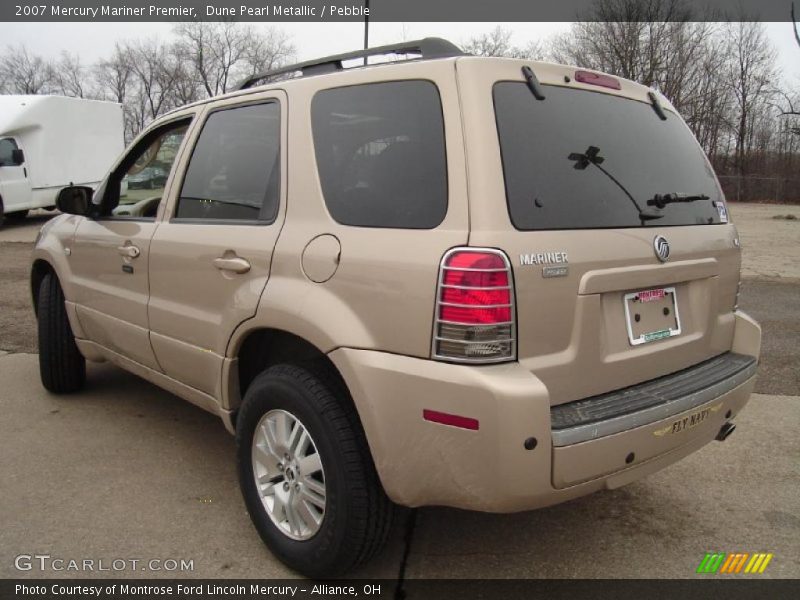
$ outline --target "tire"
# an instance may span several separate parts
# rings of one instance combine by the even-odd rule
[[[25,219],[28,215],[30,210],[26,209],[25,210],[12,212],[5,215],[8,220],[19,221]]]
[[[43,278],[38,291],[38,306],[37,310],[40,376],[43,386],[52,393],[63,394],[78,391],[84,387],[86,375],[85,360],[78,349],[67,317],[63,292],[55,275],[49,273]]]
[[[382,548],[386,541],[394,513],[394,506],[385,494],[378,479],[359,420],[343,386],[320,370],[285,364],[271,367],[259,375],[248,388],[236,424],[237,464],[241,489],[251,519],[267,547],[289,567],[308,577],[319,578],[338,576],[367,561]],[[294,418],[309,435],[307,460],[315,450],[320,460],[322,471],[309,475],[312,470],[302,468],[302,450],[289,460],[282,460],[270,452],[257,454],[261,457],[254,461],[253,440],[264,441],[262,425],[277,426],[278,419]],[[324,506],[306,501],[306,515],[312,513],[322,521],[316,524],[310,519],[302,520],[302,508],[292,510],[296,521],[311,526],[304,530],[291,528],[286,512],[286,523],[278,524],[280,509],[273,513],[268,507],[268,499],[263,501],[259,488],[272,489],[273,510],[281,493],[302,503],[321,482],[324,490]],[[260,485],[256,483],[256,471],[265,474]],[[298,466],[296,476],[286,473]],[[271,460],[271,470],[263,468]]]

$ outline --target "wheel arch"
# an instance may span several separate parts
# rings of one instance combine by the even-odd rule
[[[356,408],[345,380],[341,373],[325,352],[303,337],[289,331],[272,327],[256,327],[240,336],[234,349],[233,359],[224,386],[228,391],[227,408],[235,414],[250,385],[257,375],[273,365],[287,363],[309,368],[335,386],[343,393],[338,395],[354,409]]]
[[[44,278],[47,274],[51,274],[58,279],[58,276],[54,267],[46,260],[41,258],[36,258],[32,265],[30,275],[30,287],[34,311],[38,316],[38,303],[39,289]]]

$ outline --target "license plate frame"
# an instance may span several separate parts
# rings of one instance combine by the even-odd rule
[[[676,288],[671,286],[629,292],[623,295],[623,300],[627,333],[630,344],[635,346],[673,337],[681,334],[681,325]],[[671,307],[671,312],[674,318],[674,323],[670,323],[667,327],[650,331],[634,331],[634,315],[631,309],[632,305],[641,301],[644,304],[655,303],[651,306],[656,308]],[[637,326],[637,330],[641,328]]]

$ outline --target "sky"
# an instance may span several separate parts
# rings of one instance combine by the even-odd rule
[[[91,63],[110,54],[116,40],[144,38],[154,35],[166,38],[171,35],[172,25],[168,23],[121,23],[0,23],[0,45],[25,44],[31,52],[55,58],[63,50],[79,54],[84,63]],[[533,40],[542,40],[569,28],[567,23],[384,23],[372,22],[370,26],[370,45],[374,46],[431,36],[444,37],[456,43],[464,42],[471,37],[491,30],[500,25],[512,31],[514,44],[522,46]],[[283,23],[279,26],[290,35],[296,47],[298,61],[358,49],[363,45],[363,24],[359,22],[347,23],[305,23]],[[768,36],[778,53],[778,62],[789,84],[800,85],[800,49],[795,42],[791,22],[765,23]],[[256,23],[255,27],[268,27],[268,24]]]

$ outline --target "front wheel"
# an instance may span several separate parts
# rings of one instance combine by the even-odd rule
[[[304,575],[317,578],[341,575],[368,559],[384,546],[392,520],[393,506],[381,487],[356,413],[336,382],[317,373],[294,365],[278,365],[268,369],[255,379],[246,393],[237,421],[237,460],[241,490],[252,521],[267,546],[286,564]]]
[[[85,360],[78,349],[67,317],[63,292],[55,275],[51,273],[44,276],[39,288],[37,309],[40,375],[43,386],[49,391],[58,394],[74,392],[82,389],[85,383]]]

